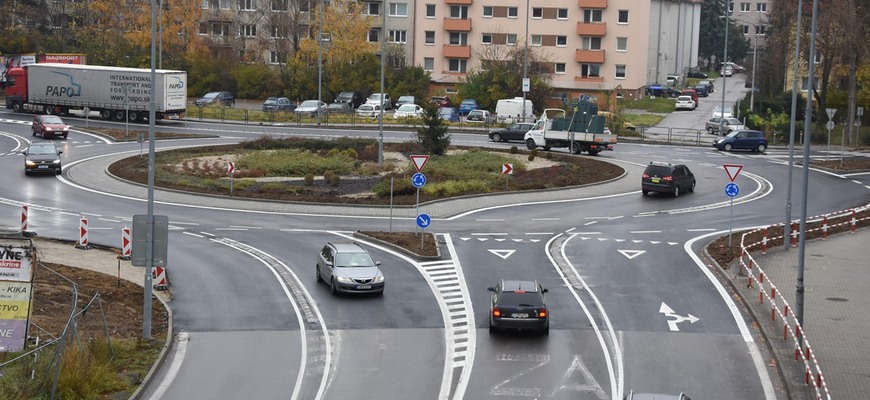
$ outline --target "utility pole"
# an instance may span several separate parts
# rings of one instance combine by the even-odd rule
[[[728,43],[728,32],[730,29],[730,0],[725,0],[725,23],[724,46],[724,51],[721,70],[723,82],[722,83],[722,96],[720,121],[718,132],[723,132],[723,125],[725,117],[725,98],[726,90],[725,85],[726,81],[725,66],[727,66],[728,59],[727,55]]]
[[[753,63],[752,70],[751,84],[750,105],[749,111],[753,113],[754,107],[754,100],[756,88],[755,78],[756,74],[757,62],[757,28],[759,27],[755,26],[756,31],[754,37]]]
[[[802,0],[798,0],[796,25],[795,34],[795,40],[793,74],[792,87],[792,96],[790,116],[789,142],[788,173],[787,183],[786,216],[784,227],[784,240],[788,240],[791,236],[791,223],[792,219],[791,214],[792,206],[794,151],[796,123],[797,109],[797,97],[799,73],[802,14]],[[785,246],[786,250],[790,247]]]
[[[523,73],[523,85],[522,122],[526,122],[526,107],[525,109],[527,93],[530,88],[530,84],[528,76],[529,52],[529,10],[529,0],[527,0],[525,14],[526,12],[525,31],[524,68]]]

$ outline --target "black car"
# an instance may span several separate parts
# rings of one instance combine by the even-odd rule
[[[526,133],[534,127],[534,123],[517,123],[504,128],[491,130],[489,133],[489,137],[493,142],[498,142],[514,140],[523,141]]]
[[[225,91],[221,91],[217,92],[211,92],[206,94],[201,98],[197,99],[195,103],[197,107],[204,107],[210,105],[221,105],[229,107],[233,107],[235,102],[234,97],[231,92]]]
[[[642,176],[642,195],[647,196],[650,192],[669,193],[676,197],[683,191],[694,192],[696,180],[693,174],[687,166],[680,164],[674,164],[659,162],[651,162],[646,168]]]
[[[648,96],[677,98],[681,93],[681,91],[666,85],[652,84],[648,86],[646,91]]]
[[[708,75],[699,71],[689,71],[686,76],[689,78],[694,78],[707,79]]]
[[[707,85],[695,85],[694,89],[700,97],[707,97],[709,96],[708,87]]]
[[[334,103],[346,103],[350,104],[350,109],[355,109],[365,102],[366,98],[361,91],[345,91],[340,93],[335,97]]]
[[[266,100],[265,100],[262,106],[262,110],[265,112],[272,112],[279,111],[290,112],[295,111],[296,105],[287,98],[285,97],[270,97]]]
[[[549,291],[535,281],[501,280],[497,286],[488,288],[488,291],[492,292],[490,313],[489,330],[491,334],[501,329],[535,330],[545,335],[549,335],[549,314],[545,294]]]
[[[56,175],[61,175],[62,169],[60,155],[64,152],[57,148],[53,142],[41,142],[37,143],[32,143],[27,150],[21,151],[25,158],[25,175],[30,175],[34,173],[50,173]]]

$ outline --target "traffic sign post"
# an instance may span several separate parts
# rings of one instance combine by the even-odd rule
[[[730,198],[730,204],[729,233],[729,249],[732,245],[733,220],[733,200],[739,193],[739,186],[735,183],[731,182],[726,184],[724,190],[725,194]],[[729,172],[729,176],[731,175]]]
[[[505,189],[507,192],[508,188],[508,182],[509,176],[513,174],[513,165],[509,163],[504,163],[502,166],[502,174],[505,175],[505,180],[506,184]]]
[[[827,149],[825,160],[828,161],[830,156],[830,144],[832,132],[836,124],[832,121],[837,110],[833,108],[826,108],[826,112],[829,119],[826,125],[826,128],[828,132]]]
[[[420,248],[422,251],[424,244],[425,232],[425,228],[431,225],[431,218],[428,214],[424,213],[419,213],[416,218],[416,223],[419,228],[421,228],[421,237]]]
[[[235,167],[233,162],[227,162],[227,170],[230,176],[230,194],[232,197],[234,182],[234,173]]]

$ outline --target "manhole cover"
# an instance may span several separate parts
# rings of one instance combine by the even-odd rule
[[[826,300],[838,302],[846,302],[849,300],[842,298],[830,297],[832,298],[826,298]]]

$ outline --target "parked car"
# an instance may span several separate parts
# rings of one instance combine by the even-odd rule
[[[675,105],[675,111],[682,110],[694,110],[696,106],[695,102],[692,100],[691,96],[681,96],[676,99]]]
[[[384,110],[388,110],[393,109],[392,101],[391,100],[389,94],[373,93],[368,98],[365,104],[380,105],[383,101],[383,106]]]
[[[493,124],[494,118],[490,112],[486,110],[472,110],[467,114],[466,118],[466,122],[472,122],[488,124]]]
[[[396,100],[395,105],[397,108],[404,104],[416,104],[415,97],[415,96],[408,95],[405,95],[401,96]]]
[[[379,105],[364,104],[358,107],[356,111],[357,115],[361,117],[372,118],[372,119],[377,118],[381,115],[384,115],[384,111],[380,109]]]
[[[474,99],[465,99],[460,103],[459,110],[459,115],[465,116],[471,111],[479,109],[479,103]]]
[[[385,283],[384,275],[379,268],[380,262],[374,262],[367,251],[356,243],[327,243],[321,250],[317,257],[315,274],[317,282],[325,282],[330,288],[330,292],[335,295],[340,292],[351,293],[374,293],[383,294]]]
[[[496,129],[489,131],[489,139],[495,142],[500,142],[514,140],[523,141],[524,139],[525,133],[532,129],[535,124],[531,123],[516,123],[504,128]]]
[[[643,196],[647,196],[651,192],[668,193],[677,198],[682,191],[694,192],[696,184],[696,180],[693,174],[688,167],[682,164],[674,164],[653,161],[648,165],[642,175],[641,190]]]
[[[724,108],[724,113],[722,112],[722,108],[720,105],[716,105],[712,113],[712,117],[717,118],[715,117],[722,118],[733,118],[733,111],[731,106],[727,106],[727,104]]]
[[[706,131],[711,134],[719,134],[720,123],[722,126],[722,130],[721,134],[725,135],[729,134],[733,131],[748,129],[743,125],[742,125],[738,119],[732,118],[727,118],[713,117],[705,123]]]
[[[549,312],[545,294],[549,291],[535,281],[502,280],[494,287],[488,287],[488,291],[492,292],[489,323],[489,333],[495,333],[500,329],[508,329],[531,330],[537,331],[544,335],[549,335]]]
[[[348,113],[353,111],[352,103],[348,102],[334,102],[327,105],[326,111],[330,113]]]
[[[295,112],[300,115],[307,115],[314,118],[318,114],[326,110],[327,106],[324,102],[316,100],[305,100],[300,105],[296,107]]]
[[[49,173],[57,175],[61,175],[62,169],[60,155],[64,152],[59,150],[53,142],[38,142],[32,144],[25,150],[21,152],[25,157],[25,175],[30,175],[34,173]]]
[[[287,98],[285,97],[270,97],[265,100],[262,106],[262,110],[265,112],[272,112],[279,111],[290,112],[295,110],[296,105]]]
[[[617,130],[617,132],[621,132],[626,131],[635,132],[637,128],[634,124],[627,122],[623,120],[621,125],[617,124],[616,119],[616,114],[606,111],[599,111],[597,115],[604,117],[606,122],[605,127],[608,128],[612,128]]]
[[[725,137],[715,140],[712,145],[718,150],[731,151],[736,149],[756,151],[762,153],[766,151],[768,144],[763,132],[752,130],[742,130],[738,131],[733,131]]]
[[[713,93],[714,91],[714,86],[711,80],[702,80],[697,84],[707,86],[707,89],[708,93]]]
[[[678,395],[668,394],[642,393],[636,393],[632,390],[630,390],[629,393],[624,396],[624,400],[691,400],[688,396],[683,393],[679,393]]]
[[[691,70],[686,73],[687,78],[694,78],[707,79],[708,75],[705,73],[695,70]]]
[[[433,96],[430,100],[431,100],[431,102],[439,107],[453,107],[453,105],[452,101],[449,97],[445,96]]]
[[[394,119],[407,118],[418,118],[422,116],[424,112],[423,108],[416,104],[404,104],[396,109],[393,115]]]
[[[647,86],[646,94],[650,96],[661,97],[668,97],[675,98],[680,95],[680,91],[676,89],[666,85],[651,84]]]
[[[61,118],[55,115],[36,115],[33,120],[31,125],[32,135],[35,136],[39,135],[44,139],[60,136],[66,139],[69,133],[69,126],[65,124]]]
[[[438,111],[439,116],[443,119],[449,122],[459,122],[459,115],[456,108],[450,107],[441,107]]]
[[[359,91],[345,91],[339,93],[334,102],[337,103],[346,103],[350,104],[350,108],[354,109],[358,108],[361,104],[365,102],[365,96]]]
[[[681,96],[685,95],[690,96],[695,103],[695,107],[699,106],[699,97],[698,92],[693,89],[684,89],[686,90],[682,90],[680,94]]]
[[[706,85],[698,85],[694,86],[694,89],[697,93],[699,97],[708,97],[709,95]]]
[[[234,97],[230,92],[226,91],[220,91],[216,92],[211,92],[206,94],[202,97],[196,100],[195,103],[197,107],[204,107],[210,105],[221,105],[229,107],[233,107],[235,102]]]
[[[721,76],[730,77],[733,75],[734,71],[733,67],[729,66],[726,65],[725,67],[724,65],[720,71]]]
[[[678,86],[681,81],[680,76],[678,75],[668,75],[666,79],[666,83],[671,86]]]

